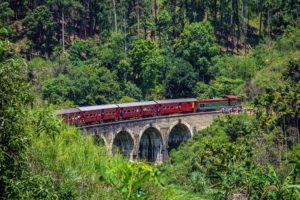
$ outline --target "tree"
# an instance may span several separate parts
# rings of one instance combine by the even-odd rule
[[[240,79],[233,79],[221,76],[220,76],[218,77],[217,77],[210,82],[212,91],[214,97],[220,97],[225,95],[229,95],[244,96],[242,89],[244,86],[244,81]]]
[[[46,98],[51,103],[57,104],[68,100],[73,102],[77,105],[89,105],[109,103],[115,102],[120,96],[120,87],[117,81],[116,75],[104,67],[100,67],[96,64],[92,65],[81,66],[74,68],[69,68],[69,74],[65,75],[60,75],[57,77],[50,79],[44,84],[43,91],[44,98]]]
[[[0,196],[4,198],[7,187],[10,180],[19,178],[26,167],[25,151],[30,143],[30,136],[27,129],[27,106],[32,100],[29,90],[29,86],[26,82],[27,79],[26,74],[26,66],[23,59],[13,58],[5,56],[6,60],[0,60],[0,77],[1,75],[0,84],[0,127]],[[6,46],[4,41],[0,41],[0,52],[7,51]]]
[[[9,3],[7,2],[1,2],[0,5],[0,40],[2,36],[3,37],[4,37],[8,35],[8,31],[7,29],[8,27],[9,21],[8,19],[12,17],[14,15],[14,11],[9,7]]]
[[[126,57],[126,53],[124,49],[124,39],[122,34],[120,33],[112,32],[110,36],[105,42],[105,43],[100,46],[99,49],[100,49],[99,56],[101,60],[102,65],[108,68],[108,69],[115,70],[120,61],[125,59]]]
[[[140,101],[142,98],[142,93],[141,89],[134,84],[130,82],[126,82],[124,86],[123,93],[126,96],[134,99]]]
[[[214,56],[218,54],[218,47],[215,40],[213,28],[209,22],[205,21],[204,22],[194,23],[187,27],[180,36],[177,46],[177,52],[178,56],[182,56],[186,60],[190,62],[190,63],[198,74],[198,80],[208,81],[208,70],[210,63],[211,65],[211,60]]]
[[[162,39],[161,37],[166,37],[167,39],[170,34],[171,36],[172,26],[172,20],[171,16],[167,10],[162,10],[159,15],[159,21],[158,19],[157,26],[158,36]]]
[[[132,44],[129,52],[129,56],[131,59],[131,63],[133,67],[133,76],[134,80],[133,80],[137,85],[141,85],[142,84],[142,80],[141,77],[143,69],[141,65],[142,65],[142,63],[147,57],[147,56],[151,55],[153,51],[157,48],[155,44],[149,40],[137,39],[139,40],[135,40]]]
[[[150,53],[152,54],[147,55],[141,64],[141,67],[143,71],[141,73],[141,78],[142,82],[141,83],[141,87],[145,96],[149,95],[151,89],[155,87],[157,85],[162,84],[163,80],[165,80],[165,75],[167,72],[169,67],[168,65],[166,56],[161,53],[163,52],[159,49],[155,49]]]
[[[193,94],[199,99],[206,99],[213,98],[213,92],[211,87],[209,87],[211,86],[202,82],[197,82],[197,83],[193,89]]]
[[[53,49],[57,43],[58,42],[55,36],[56,24],[49,9],[45,6],[39,6],[36,8],[29,14],[24,18],[23,23],[25,27],[25,31],[27,36],[31,42],[31,48],[39,52],[43,55],[47,55],[46,56],[50,55]]]
[[[67,77],[63,75],[59,75],[59,76],[48,80],[44,83],[42,91],[43,92],[43,96],[44,98],[49,100],[50,103],[58,104],[63,102],[69,99],[75,99],[73,95],[74,95],[72,87],[73,87],[73,82]]]
[[[181,60],[176,60],[178,61],[175,61],[174,65],[167,74],[166,76],[165,85],[165,97],[170,98],[182,98],[193,97],[193,93],[192,92],[194,87],[196,83],[196,76],[192,66],[188,63]]]

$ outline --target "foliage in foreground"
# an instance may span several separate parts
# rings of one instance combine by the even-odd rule
[[[143,163],[132,163],[120,156],[109,156],[105,147],[96,145],[92,137],[83,135],[76,129],[63,125],[48,111],[41,109],[36,109],[31,113],[32,121],[32,130],[34,133],[31,146],[26,154],[27,159],[28,169],[23,171],[20,178],[11,180],[6,188],[7,190],[7,198],[12,199],[97,199],[143,199],[151,197],[155,191],[161,191],[162,196],[158,199],[167,199],[168,196],[162,195],[168,191],[162,188],[158,180],[158,170],[153,166]],[[145,187],[144,184],[151,184],[152,188]]]
[[[35,101],[31,96],[24,71],[27,68],[22,59],[15,59],[8,54],[6,60],[0,60],[1,90],[0,102],[1,108],[0,117],[1,121],[0,126],[0,190],[1,198],[10,199],[143,199],[151,197],[154,192],[160,191],[162,195],[157,199],[165,199],[170,195],[163,195],[167,191],[161,187],[158,180],[158,172],[156,168],[150,165],[143,163],[132,163],[122,157],[108,155],[107,150],[103,147],[96,145],[91,137],[84,135],[78,130],[63,124],[50,110],[36,107],[31,108],[29,102],[34,105]],[[0,49],[7,46],[2,45]],[[144,184],[148,184],[147,188]]]
[[[189,193],[204,199],[231,199],[235,196],[241,196],[252,199],[298,199],[300,192],[299,155],[299,147],[293,151],[289,157],[289,161],[283,159],[284,151],[279,148],[273,148],[279,146],[281,136],[271,132],[267,134],[261,127],[260,121],[252,117],[245,114],[235,115],[230,115],[220,118],[210,127],[198,133],[193,139],[182,145],[178,151],[172,151],[169,163],[162,167],[162,174],[166,183],[180,190],[188,190]]]

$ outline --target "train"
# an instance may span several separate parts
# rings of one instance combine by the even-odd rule
[[[63,121],[68,124],[77,126],[97,124],[102,123],[106,123],[123,120],[127,120],[140,118],[144,118],[167,115],[178,114],[183,113],[204,112],[220,110],[226,109],[241,108],[242,100],[235,96],[223,96],[222,98],[218,98],[202,100],[198,100],[195,98],[190,98],[172,99],[149,101],[113,104],[101,105],[72,108],[69,108],[55,111],[56,115],[62,118]]]

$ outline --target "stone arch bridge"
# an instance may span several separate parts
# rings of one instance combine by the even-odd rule
[[[97,141],[102,141],[107,147],[109,152],[114,153],[118,152],[129,158],[134,160],[137,159],[152,162],[160,163],[167,159],[169,153],[173,148],[177,148],[181,143],[189,139],[200,130],[209,126],[217,116],[223,114],[217,110],[212,112],[198,113],[180,114],[164,116],[159,116],[150,118],[134,119],[124,121],[120,121],[102,124],[98,124],[80,127],[83,131],[94,136]]]

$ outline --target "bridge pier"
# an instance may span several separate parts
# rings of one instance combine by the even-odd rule
[[[125,121],[121,121],[109,123],[92,125],[83,127],[79,127],[84,130],[89,134],[96,135],[104,140],[104,142],[110,154],[120,153],[132,160],[144,160],[152,162],[160,163],[168,159],[170,149],[176,148],[183,142],[190,138],[200,130],[209,126],[217,116],[221,115],[222,113],[218,111],[213,111],[215,112],[181,114],[164,116],[159,116],[151,118],[134,119]]]

